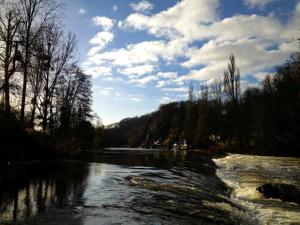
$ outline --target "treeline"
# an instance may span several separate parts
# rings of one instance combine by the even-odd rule
[[[186,139],[188,144],[193,148],[216,149],[222,149],[233,152],[263,154],[286,155],[300,155],[300,67],[299,56],[295,55],[283,65],[278,67],[275,75],[265,77],[259,86],[248,87],[242,91],[239,70],[232,55],[227,69],[224,73],[222,80],[216,80],[209,84],[202,84],[197,94],[192,84],[189,89],[189,97],[187,101],[170,103],[159,107],[158,111],[141,117],[126,119],[103,131],[104,135],[102,141],[98,144],[108,147],[136,147],[140,146],[151,147],[158,143],[164,148],[171,148],[174,143]]]
[[[65,32],[62,23],[62,13],[63,6],[54,0],[17,0],[1,3],[0,16],[0,139],[0,159],[23,159],[37,157],[46,157],[57,154],[68,154],[77,150],[90,147],[93,142],[92,138],[93,128],[90,122],[91,116],[92,93],[91,88],[91,80],[78,65],[76,57],[77,51],[77,43],[75,35]]]

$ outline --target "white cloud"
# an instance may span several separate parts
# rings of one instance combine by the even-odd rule
[[[119,27],[117,28],[122,28],[123,24],[123,21],[118,21],[117,26]]]
[[[235,54],[242,76],[251,74],[258,79],[269,69],[285,61],[297,48],[295,41],[300,17],[300,3],[293,14],[284,24],[273,14],[264,16],[254,15],[235,15],[221,20],[218,16],[219,0],[182,0],[170,8],[156,14],[150,15],[139,12],[131,14],[123,21],[118,21],[118,26],[125,30],[130,28],[139,31],[146,31],[157,38],[152,41],[145,41],[128,45],[122,48],[99,53],[101,44],[90,49],[90,56],[86,59],[86,63],[99,66],[108,65],[116,68],[118,72],[128,75],[129,82],[139,85],[145,85],[152,81],[157,81],[155,86],[169,92],[183,92],[187,90],[182,87],[167,89],[168,85],[177,85],[182,86],[186,80],[209,80],[222,76],[228,62],[228,58],[231,53]],[[188,70],[187,74],[180,76],[175,73],[159,72],[152,76],[161,63],[169,64],[176,63]],[[250,5],[259,1],[251,1]],[[176,61],[180,56],[180,62]],[[146,74],[150,76],[141,77]]]
[[[171,39],[175,39],[184,36],[184,39],[189,40],[194,40],[198,38],[199,30],[201,30],[201,27],[208,23],[213,22],[217,19],[217,14],[218,0],[184,0],[179,2],[174,6],[166,10],[152,16],[148,16],[141,14],[137,13],[129,15],[125,21],[125,27],[131,27],[138,30],[148,30],[148,32],[157,36],[167,36]]]
[[[118,72],[129,76],[130,77],[140,77],[142,75],[151,73],[155,70],[155,66],[151,65],[140,65],[142,66],[128,67],[123,69],[119,69]]]
[[[162,78],[173,79],[177,78],[178,76],[177,72],[159,72],[157,75]]]
[[[138,3],[131,3],[130,5],[133,10],[137,12],[148,12],[153,9],[154,5],[148,1],[144,0],[143,0]]]
[[[136,102],[141,102],[143,100],[141,98],[137,97],[131,97],[130,100]]]
[[[105,77],[101,78],[102,81],[113,82],[124,82],[124,79],[123,79],[119,77],[107,76],[109,77]]]
[[[90,44],[96,45],[98,46],[91,48],[88,54],[90,56],[94,55],[102,49],[109,43],[113,41],[114,37],[113,33],[105,31],[101,32],[100,32],[94,37],[90,40]]]
[[[295,35],[297,28],[295,20],[300,19],[300,3],[296,8],[294,16],[285,25],[273,15],[264,16],[252,15],[238,15],[220,20],[217,15],[218,1],[205,0],[201,1],[197,0],[183,0],[167,10],[151,16],[136,13],[128,16],[123,26],[125,28],[133,28],[137,30],[145,30],[158,37],[166,37],[172,42],[176,41],[182,46],[187,46],[198,40],[203,41],[212,40],[200,47],[190,47],[185,53],[179,52],[188,59],[180,65],[189,68],[202,66],[202,69],[192,70],[184,76],[174,79],[179,83],[190,79],[209,80],[222,75],[228,61],[228,57],[232,52],[236,55],[242,75],[250,74],[254,75],[270,68],[284,62],[294,50],[291,41],[295,39]],[[166,85],[166,81],[158,83],[158,87]],[[280,50],[275,50],[277,46]],[[180,50],[187,49],[185,47]]]
[[[99,32],[95,37],[90,40],[90,42],[91,44],[104,45],[107,43],[112,41],[114,37],[114,36],[111,32],[107,32],[105,31],[103,32]]]
[[[104,77],[111,76],[112,74],[112,69],[108,67],[98,66],[93,66],[95,67],[91,66],[92,67],[87,66],[83,66],[84,68],[85,73],[92,76],[94,78],[101,77],[99,76]]]
[[[97,89],[102,89],[99,91],[99,95],[106,97],[111,96],[116,96],[116,93],[119,93],[115,91],[115,88],[113,87],[99,87],[98,85]]]
[[[221,21],[217,21],[210,26],[205,28],[199,36],[201,39],[208,38],[215,39],[219,41],[237,40],[243,38],[262,39],[269,42],[273,41],[278,42],[282,42],[281,34],[283,27],[279,20],[272,16],[245,15],[239,15],[228,18],[226,18]]]
[[[292,52],[290,48],[285,48],[285,45],[280,45],[278,50],[267,50],[268,45],[267,45],[259,40],[253,40],[244,39],[233,42],[226,42],[220,43],[211,41],[198,49],[192,49],[186,54],[190,59],[182,64],[182,66],[191,67],[202,64],[204,67],[198,70],[193,70],[186,75],[185,79],[210,80],[222,76],[228,62],[228,56],[233,53],[236,57],[237,64],[240,69],[242,76],[251,74],[254,75],[271,67],[278,65],[286,60]]]
[[[158,78],[159,78],[164,80],[159,80],[157,83],[156,87],[159,88],[165,87],[165,86],[173,84],[177,84],[176,81],[178,77],[178,74],[175,72],[160,72],[157,74]]]
[[[166,86],[168,83],[169,85],[169,82],[165,80],[160,80],[159,82],[158,80],[156,87],[159,88]]]
[[[103,31],[98,33],[90,40],[90,44],[95,45],[89,51],[87,55],[88,57],[92,57],[93,56],[103,49],[108,43],[112,42],[114,38],[114,34],[111,31],[112,27],[113,28],[115,21],[107,17],[101,17],[97,16],[93,18],[92,21],[94,24],[94,25],[102,27]]]
[[[87,58],[87,61],[97,64],[107,63],[111,63],[115,66],[123,66],[130,67],[134,65],[145,64],[153,64],[158,63],[160,59],[162,59],[169,62],[175,59],[175,57],[184,53],[185,46],[180,46],[180,44],[176,45],[177,41],[167,43],[164,41],[146,41],[135,44],[128,45],[126,48],[117,49],[105,52],[100,54],[96,54],[91,57]]]
[[[129,84],[130,83],[136,84],[140,86],[144,86],[145,85],[151,81],[154,81],[158,79],[156,76],[152,75],[151,76],[147,76],[143,78],[138,78],[129,80]]]
[[[93,17],[92,21],[95,26],[100,26],[105,31],[109,31],[113,28],[115,21],[107,17],[103,17],[97,16],[95,17]]]
[[[103,96],[107,96],[105,97],[110,96],[112,95],[112,94],[110,90],[108,90],[104,89],[104,90],[99,91],[99,95]]]
[[[99,51],[103,49],[103,46],[94,46],[96,47],[92,47],[89,51],[87,55],[90,56],[92,56],[99,52]]]
[[[183,93],[181,92],[188,93],[188,88],[186,87],[177,87],[175,88],[164,88],[163,90],[167,92],[176,92]]]
[[[244,2],[247,6],[254,7],[259,7],[261,8],[268,4],[270,4],[272,2],[279,1],[277,0],[245,0]]]
[[[79,14],[84,15],[86,12],[87,11],[83,8],[80,8],[78,11]]]
[[[114,10],[112,11],[117,11],[118,10],[118,6],[116,5],[114,5],[112,9]]]

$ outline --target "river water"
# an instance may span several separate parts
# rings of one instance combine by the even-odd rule
[[[259,165],[267,171],[269,167],[276,167],[278,163],[282,163],[277,169],[280,173],[275,180],[286,181],[299,186],[299,160],[291,158],[282,158],[276,161],[266,160],[269,164],[252,164],[246,159],[252,157],[233,155],[213,160],[203,152],[197,151],[188,152],[184,151],[141,150],[133,149],[106,149],[104,150],[84,152],[78,161],[44,162],[38,162],[7,165],[1,165],[0,170],[0,224],[39,225],[61,224],[68,225],[137,224],[165,225],[172,224],[275,224],[284,221],[288,224],[296,224],[299,219],[299,206],[274,200],[267,200],[260,197],[256,198],[257,193],[253,193],[257,184],[263,182],[261,178],[254,178]],[[279,215],[280,219],[269,216],[274,211],[265,208],[268,204],[279,211],[285,210]],[[242,178],[243,171],[252,169],[253,175]],[[244,187],[245,178],[255,180],[249,185]],[[234,189],[230,194],[227,185]],[[220,166],[217,172],[215,163]],[[284,219],[284,212],[288,213]],[[260,160],[251,160],[255,163]]]
[[[219,168],[217,171],[217,175],[232,189],[231,196],[231,201],[243,207],[250,215],[258,220],[260,224],[264,225],[281,224],[287,224],[300,225],[300,206],[294,203],[289,203],[281,201],[277,199],[267,199],[255,189],[258,187],[267,183],[281,183],[295,185],[300,191],[300,158],[279,157],[257,156],[253,156],[233,154],[224,158],[214,159]]]

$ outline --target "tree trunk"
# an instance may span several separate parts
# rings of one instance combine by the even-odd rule
[[[7,36],[5,53],[4,78],[4,90],[5,102],[4,104],[5,108],[5,112],[9,114],[10,112],[10,97],[9,82],[10,76],[9,72],[9,68],[10,50],[12,46],[10,45],[12,44],[10,40],[11,38],[11,34],[10,36],[11,30],[11,11],[9,14],[7,32]]]
[[[26,94],[27,84],[29,60],[29,42],[28,38],[29,38],[28,36],[26,41],[25,48],[25,56],[24,65],[23,82],[22,96],[21,105],[21,111],[20,120],[22,124],[24,122],[25,108]],[[28,35],[29,37],[29,34]]]
[[[47,73],[45,89],[45,97],[43,109],[43,117],[42,128],[44,132],[47,128],[48,112],[49,95],[49,71],[48,69]]]

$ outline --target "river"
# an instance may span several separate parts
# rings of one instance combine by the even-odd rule
[[[255,156],[232,154],[224,158],[214,159],[215,162],[219,167],[216,174],[232,189],[231,196],[231,201],[243,207],[251,216],[256,218],[261,225],[281,224],[284,225],[291,224],[296,225],[296,224],[300,225],[300,206],[294,203],[283,202],[277,199],[267,199],[255,189],[258,187],[267,183],[281,183],[295,185],[300,191],[300,158],[284,157]]]
[[[37,225],[48,225],[52,224],[75,225],[127,224],[140,225],[147,224],[151,225],[202,224],[276,224],[268,221],[275,221],[279,224],[285,220],[282,224],[295,224],[300,221],[299,206],[274,200],[267,200],[259,196],[259,201],[253,197],[253,190],[257,184],[262,182],[261,178],[256,182],[249,181],[250,185],[242,178],[243,171],[252,169],[253,177],[248,176],[244,179],[254,179],[256,169],[250,167],[249,156],[230,155],[226,157],[212,160],[210,156],[200,151],[171,151],[132,149],[106,149],[95,151],[85,151],[78,161],[42,162],[22,163],[0,166],[0,224]],[[286,161],[278,170],[282,171],[278,179],[285,179],[294,184],[299,186],[299,160],[292,158],[282,158],[278,160],[274,159],[274,165],[270,159],[263,169],[268,170],[269,167],[276,167],[278,163]],[[273,214],[272,210],[264,210],[266,204],[272,205],[279,210],[284,210],[278,220],[266,215]],[[239,157],[237,166],[234,157]],[[288,169],[292,170],[287,177]],[[283,218],[284,212],[289,213]],[[216,163],[219,167],[217,171]],[[258,172],[258,177],[262,176]],[[233,191],[229,192],[230,187]]]

